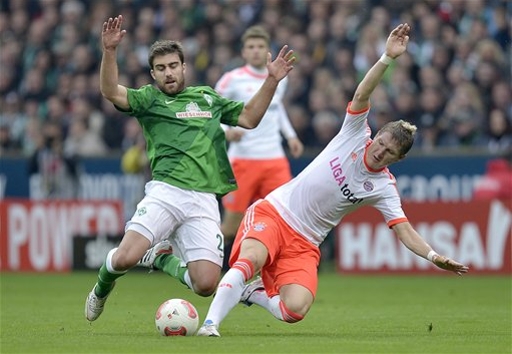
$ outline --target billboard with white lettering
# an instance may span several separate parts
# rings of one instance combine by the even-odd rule
[[[448,203],[438,202],[428,202],[420,203],[406,202],[403,206],[409,221],[422,237],[439,253],[454,259],[470,267],[470,273],[491,273],[512,274],[512,200],[490,200],[488,201],[452,202]],[[403,246],[394,233],[385,223],[381,214],[375,208],[363,207],[342,220],[335,230],[335,257],[338,271],[342,273],[403,272],[438,273],[443,271],[424,259],[417,256]]]
[[[72,243],[73,237],[96,235],[115,235],[123,232],[124,224],[121,201],[57,201],[53,200],[37,201],[8,199],[0,201],[0,271],[21,271],[60,272],[72,270]]]

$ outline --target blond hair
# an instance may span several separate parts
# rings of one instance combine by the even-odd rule
[[[403,120],[399,120],[386,123],[377,133],[377,136],[384,132],[389,132],[391,135],[393,140],[399,144],[399,151],[401,155],[405,155],[411,148],[414,142],[414,137],[417,131],[417,127],[410,123]]]
[[[263,26],[259,25],[255,25],[250,27],[243,33],[241,40],[244,45],[248,39],[257,38],[259,38],[264,39],[268,46],[270,46],[270,36],[268,32]]]

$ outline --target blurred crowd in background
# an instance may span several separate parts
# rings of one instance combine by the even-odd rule
[[[374,131],[390,120],[405,119],[417,125],[420,131],[412,151],[427,153],[441,148],[459,151],[472,148],[498,155],[512,147],[512,98],[511,69],[512,3],[502,0],[149,0],[0,0],[0,154],[17,154],[41,162],[45,152],[59,155],[73,167],[72,159],[126,152],[131,147],[144,145],[140,128],[135,120],[117,111],[99,92],[99,71],[102,23],[109,17],[123,15],[126,34],[118,51],[121,84],[136,88],[152,82],[147,61],[148,48],[158,38],[179,40],[184,44],[188,85],[214,85],[224,71],[243,64],[240,54],[240,36],[249,25],[261,24],[271,33],[274,56],[282,45],[289,44],[299,59],[290,75],[285,102],[292,123],[306,147],[315,152],[325,146],[341,127],[347,105],[360,79],[382,54],[389,31],[399,23],[408,22],[412,27],[409,51],[388,68],[385,79],[372,96],[372,109],[369,122]]]

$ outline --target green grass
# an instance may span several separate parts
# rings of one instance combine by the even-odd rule
[[[100,319],[90,325],[83,316],[84,299],[97,278],[94,272],[86,272],[62,275],[1,273],[1,332],[0,353],[511,353],[511,278],[507,276],[384,276],[343,276],[332,273],[321,273],[317,300],[304,321],[294,324],[287,324],[276,320],[262,308],[237,306],[221,325],[222,338],[188,337],[161,337],[155,329],[153,316],[158,305],[168,298],[180,297],[193,301],[203,319],[211,299],[198,297],[169,277],[158,273],[131,272],[119,281]]]

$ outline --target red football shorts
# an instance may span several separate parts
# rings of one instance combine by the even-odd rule
[[[312,294],[316,296],[318,281],[318,268],[320,260],[320,249],[314,245],[289,226],[281,217],[273,206],[267,200],[262,200],[253,204],[247,211],[238,230],[233,246],[229,262],[230,266],[238,259],[242,240],[252,238],[264,243],[268,251],[268,259],[261,271],[261,276],[268,295],[272,297],[278,294],[281,287],[288,284],[299,284],[309,289]]]
[[[264,160],[238,159],[234,159],[230,162],[238,185],[238,189],[229,193],[222,199],[223,207],[229,211],[243,213],[256,200],[264,198],[267,194],[283,184],[291,180],[292,176],[289,163],[286,157],[281,158]]]

